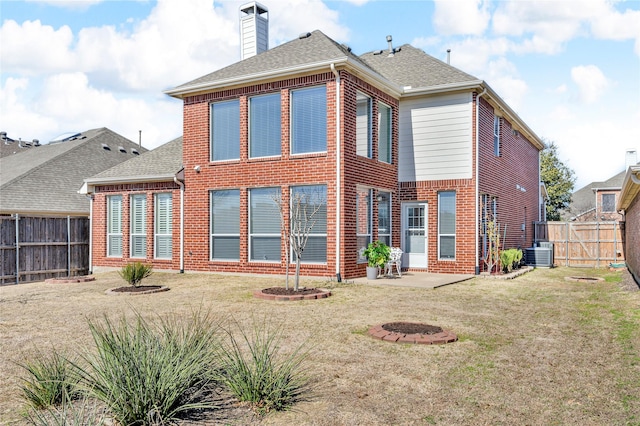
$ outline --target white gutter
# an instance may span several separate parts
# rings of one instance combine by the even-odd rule
[[[177,176],[174,176],[173,180],[180,188],[180,243],[179,254],[180,268],[179,272],[184,274],[184,191],[185,187],[183,182],[178,179]]]
[[[480,271],[479,258],[479,240],[480,232],[479,228],[480,224],[479,217],[479,160],[480,155],[479,136],[479,116],[480,98],[487,93],[486,87],[481,93],[476,96],[475,133],[475,147],[476,151],[475,156],[475,169],[476,173],[475,180],[475,250],[475,274],[479,275]]]
[[[341,112],[340,105],[340,90],[341,80],[339,72],[336,69],[334,63],[330,63],[331,70],[336,78],[336,239],[336,278],[338,282],[341,282],[340,264],[341,246],[341,146],[340,127],[341,123],[340,116]]]
[[[93,270],[92,265],[92,255],[93,249],[92,251],[93,233],[93,207],[94,197],[93,195],[89,195],[90,199],[90,203],[89,224],[89,270],[88,272],[90,276],[91,275]]]

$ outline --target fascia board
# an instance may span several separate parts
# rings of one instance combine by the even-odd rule
[[[626,210],[631,204],[640,191],[640,184],[634,182],[633,176],[635,176],[635,180],[640,180],[640,166],[631,166],[628,170],[622,185],[621,191],[616,208],[618,210]]]

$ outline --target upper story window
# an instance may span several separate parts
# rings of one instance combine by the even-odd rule
[[[378,103],[378,160],[387,163],[392,163],[392,133],[391,129],[392,113],[392,108],[382,103]]]
[[[372,154],[371,131],[371,117],[372,113],[371,108],[371,98],[363,94],[358,92],[356,99],[356,151],[358,155],[371,158]]]
[[[260,157],[281,156],[281,112],[280,93],[252,97],[249,101],[249,156],[252,158]]]
[[[107,256],[122,256],[122,196],[120,195],[107,196]]]
[[[494,116],[494,132],[493,130],[494,136],[493,140],[494,144],[494,155],[496,156],[500,156],[501,152],[501,140],[500,133],[501,121],[499,116],[495,115]]]
[[[326,152],[327,148],[327,116],[326,85],[302,89],[291,91],[291,154],[299,154],[321,152]]]
[[[615,194],[602,194],[602,212],[615,212]]]
[[[240,158],[240,130],[239,107],[239,100],[234,100],[212,103],[211,106],[211,161],[236,160]]]

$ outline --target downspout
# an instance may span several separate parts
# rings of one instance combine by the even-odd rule
[[[89,194],[90,201],[89,224],[89,256],[88,275],[91,275],[93,271],[92,264],[92,257],[93,251],[92,247],[93,241],[93,212],[94,194]]]
[[[341,246],[341,140],[340,135],[341,123],[340,114],[341,116],[340,101],[340,90],[341,80],[339,72],[336,69],[334,63],[331,63],[330,68],[336,78],[336,161],[336,236],[335,240],[336,252],[335,258],[336,268],[336,278],[337,282],[341,282],[340,262]]]
[[[179,273],[184,273],[184,183],[177,178],[177,176],[174,176],[174,181],[180,188],[180,233],[179,254],[180,268]]]
[[[479,236],[480,238],[479,229],[480,224],[479,221],[479,159],[480,155],[479,142],[479,115],[480,97],[486,94],[487,90],[485,87],[482,92],[476,96],[475,132],[475,147],[476,151],[475,160],[475,170],[476,174],[475,179],[475,242],[475,274],[480,275],[479,254]]]

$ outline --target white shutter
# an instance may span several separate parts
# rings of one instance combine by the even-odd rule
[[[130,230],[131,236],[131,257],[146,257],[146,194],[137,194],[131,196],[131,204],[130,202],[131,216]]]
[[[155,217],[155,246],[154,253],[156,258],[167,259],[172,259],[172,193],[160,193],[155,195],[156,206]]]

